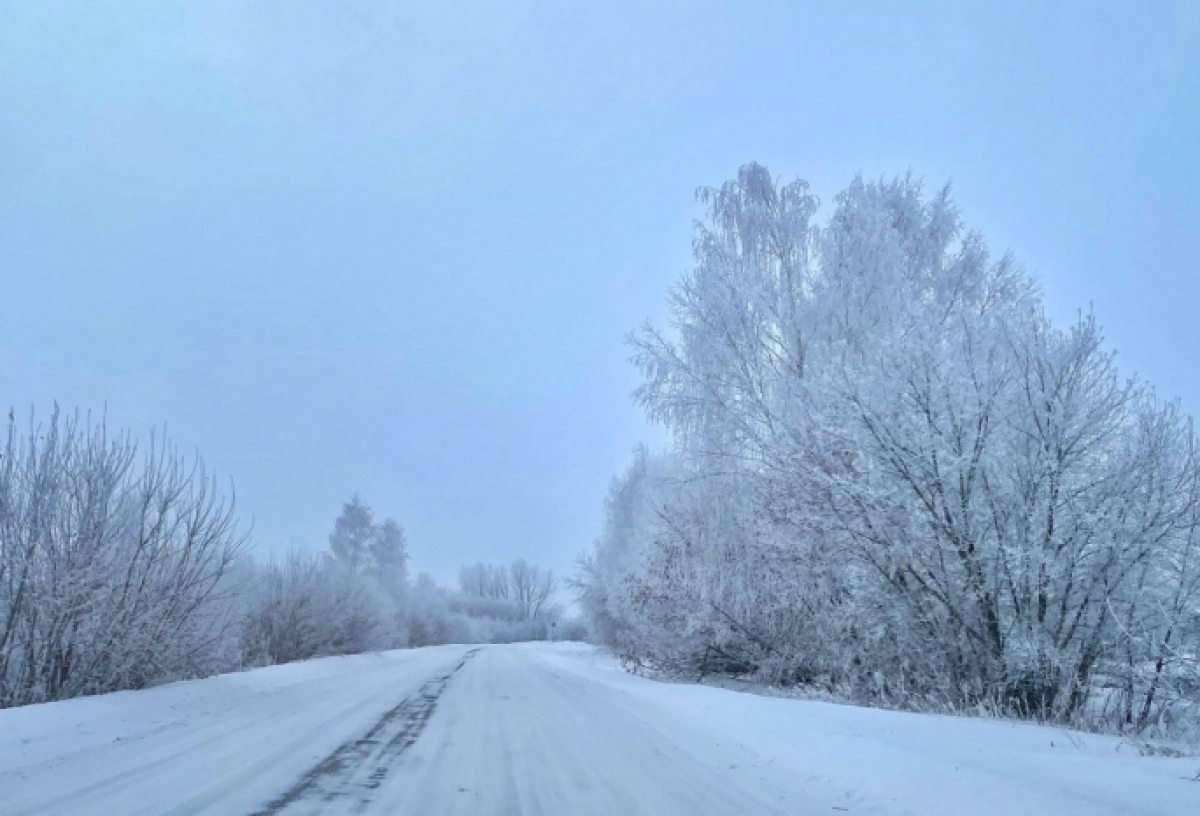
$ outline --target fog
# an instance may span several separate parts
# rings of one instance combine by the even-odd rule
[[[143,435],[158,425],[236,484],[240,514],[254,520],[253,545],[261,553],[322,547],[341,505],[354,491],[407,529],[412,567],[451,581],[461,563],[524,557],[565,574],[601,529],[604,489],[638,443],[659,438],[628,397],[638,380],[622,338],[648,318],[661,320],[666,289],[689,265],[695,188],[729,179],[745,161],[760,160],[786,180],[801,174],[827,200],[860,171],[869,178],[912,170],[936,188],[950,179],[968,221],[1040,279],[1051,313],[1064,320],[1093,304],[1126,372],[1139,372],[1193,412],[1200,404],[1194,324],[1200,232],[1200,17],[1191,3],[1047,9],[1029,2],[967,16],[934,3],[902,12],[885,3],[813,12],[792,4],[601,3],[431,3],[419,9],[379,1],[343,7],[287,3],[39,3],[5,3],[0,19],[0,397],[20,415],[53,405],[107,413],[110,424]]]

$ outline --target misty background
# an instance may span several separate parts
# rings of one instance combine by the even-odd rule
[[[349,9],[322,3],[0,2],[0,402],[22,414],[61,405],[107,412],[110,424],[143,435],[158,425],[236,484],[241,514],[253,518],[258,552],[322,547],[341,504],[353,491],[407,528],[413,567],[449,581],[463,562],[524,557],[565,573],[601,527],[604,488],[637,443],[657,438],[628,397],[637,380],[622,338],[649,317],[662,322],[665,290],[689,264],[695,187],[720,183],[753,158],[785,177],[804,176],[826,202],[858,172],[871,177],[914,171],[935,188],[951,179],[967,222],[1037,275],[1057,322],[1093,305],[1126,373],[1140,373],[1191,413],[1200,410],[1195,313],[1200,294],[1200,8],[1192,3],[1024,3],[967,11],[954,4],[844,4],[835,10],[798,3],[360,3]]]

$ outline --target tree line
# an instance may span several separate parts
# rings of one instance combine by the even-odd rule
[[[296,551],[263,561],[251,557],[248,535],[236,519],[233,489],[225,490],[199,459],[185,456],[166,440],[155,436],[143,447],[127,434],[109,432],[104,421],[63,414],[57,408],[45,421],[21,425],[10,412],[0,458],[0,708],[48,701],[321,656],[451,642],[492,642],[545,638],[556,632],[563,610],[553,601],[557,583],[552,573],[518,559],[510,565],[479,564],[464,568],[461,589],[442,588],[427,575],[409,580],[407,539],[394,519],[377,520],[371,508],[356,496],[344,505],[324,550]],[[487,588],[469,582],[467,575],[488,574]],[[563,627],[568,636],[580,637],[579,628]]]
[[[596,635],[636,667],[687,674],[748,673],[773,682],[811,685],[855,700],[892,705],[996,712],[1051,721],[1139,731],[1196,722],[1200,693],[1200,462],[1192,419],[1143,381],[1121,375],[1093,314],[1061,327],[1047,319],[1038,287],[1010,256],[993,256],[981,235],[967,228],[947,187],[930,196],[913,177],[854,182],[835,198],[828,221],[818,222],[818,201],[803,180],[780,185],[762,165],[750,164],[721,187],[699,191],[707,212],[694,237],[695,266],[670,289],[670,328],[647,325],[630,339],[643,382],[635,395],[648,414],[672,433],[666,450],[640,451],[609,491],[604,529],[575,583]]]

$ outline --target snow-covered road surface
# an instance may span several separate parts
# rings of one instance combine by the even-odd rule
[[[381,717],[431,677],[452,670],[469,648],[456,646],[310,661],[128,692],[0,711],[0,815],[5,816],[145,816],[197,814],[230,816],[253,813],[286,790],[343,743],[365,735]]]
[[[1200,771],[1200,760],[1142,757],[1123,741],[1022,724],[900,713],[750,695],[702,686],[659,683],[631,676],[592,649],[571,645],[529,644],[512,646],[448,647],[313,661],[127,693],[0,711],[0,815],[137,816],[141,814],[295,815],[300,814],[599,814],[712,815],[723,814],[1052,814],[1196,816],[1200,811],[1200,783],[1186,780]]]

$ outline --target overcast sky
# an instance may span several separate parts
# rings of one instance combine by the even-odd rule
[[[599,530],[605,486],[639,442],[656,438],[629,400],[636,381],[622,337],[647,318],[661,318],[666,289],[689,265],[695,187],[718,184],[755,159],[785,179],[804,176],[826,202],[854,176],[914,171],[934,186],[952,180],[966,219],[1040,278],[1052,313],[1064,321],[1092,303],[1127,372],[1139,372],[1194,412],[1200,410],[1200,3],[1166,3],[446,2],[72,2],[0,0],[0,401],[25,413],[53,405],[108,410],[110,422],[143,434],[158,424],[233,480],[261,552],[321,546],[343,499],[355,492],[408,529],[415,568],[449,580],[463,561],[523,556],[565,572]]]

